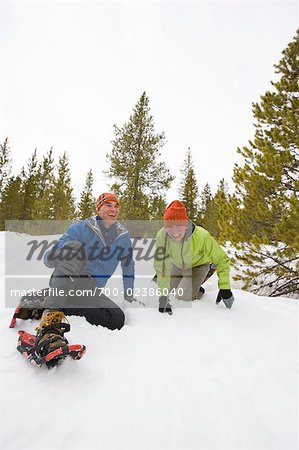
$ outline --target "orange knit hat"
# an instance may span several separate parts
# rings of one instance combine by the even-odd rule
[[[164,220],[167,221],[178,221],[187,222],[188,218],[185,206],[178,200],[175,200],[169,204],[164,213]]]
[[[96,206],[97,204],[97,211],[99,211],[102,206],[107,203],[112,202],[119,204],[119,201],[117,197],[114,193],[103,193],[98,197],[97,201]]]

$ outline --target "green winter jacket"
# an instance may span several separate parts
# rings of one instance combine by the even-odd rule
[[[170,289],[170,262],[183,270],[188,269],[208,263],[212,262],[217,266],[218,284],[219,289],[230,289],[230,260],[224,251],[208,231],[201,227],[195,225],[190,221],[185,237],[182,242],[177,243],[170,238],[167,234],[164,227],[156,234],[156,248],[154,266],[157,276],[158,287],[164,292]]]

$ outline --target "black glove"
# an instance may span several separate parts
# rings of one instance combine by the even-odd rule
[[[234,297],[230,289],[220,289],[216,300],[216,304],[218,305],[221,301],[222,300],[227,308],[231,308],[234,301]]]
[[[131,303],[135,301],[137,302],[138,301],[134,298],[133,294],[129,294],[125,293],[124,295],[124,299],[130,303]]]
[[[141,301],[136,299],[133,295],[133,294],[128,295],[130,294],[125,293],[124,295],[124,299],[130,303],[136,302],[137,303],[143,306],[146,306],[144,305],[146,304]]]
[[[172,310],[170,302],[168,296],[163,296],[159,297],[159,312],[163,313],[167,313],[170,315],[172,315]]]
[[[134,299],[133,295],[129,295],[125,293],[124,296],[124,300],[129,301],[127,302],[131,303],[135,300]]]

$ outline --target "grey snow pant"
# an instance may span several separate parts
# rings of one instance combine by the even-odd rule
[[[200,286],[205,280],[210,268],[210,263],[194,267],[195,268],[183,270],[184,272],[178,267],[171,263],[170,272],[170,290],[176,289],[176,297],[180,300],[189,301],[201,298],[202,294],[199,290]]]

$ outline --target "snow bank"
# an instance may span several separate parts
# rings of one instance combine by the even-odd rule
[[[126,325],[121,331],[111,331],[89,325],[83,318],[70,317],[72,329],[67,338],[72,343],[84,343],[87,347],[87,355],[79,362],[67,360],[62,366],[51,371],[30,366],[16,350],[18,328],[33,332],[36,321],[18,321],[17,329],[9,330],[8,326],[13,310],[4,306],[4,264],[0,266],[1,276],[2,301],[0,315],[1,368],[0,391],[1,406],[0,421],[0,449],[7,449],[164,449],[295,450],[297,446],[297,429],[298,411],[297,382],[298,302],[291,299],[272,299],[260,297],[235,289],[235,303],[231,311],[222,304],[216,307],[217,281],[215,275],[206,285],[206,293],[202,300],[193,302],[192,307],[182,308],[176,303],[173,316],[159,314],[156,308],[134,308],[126,306]],[[1,233],[0,254],[4,260],[3,232]]]

